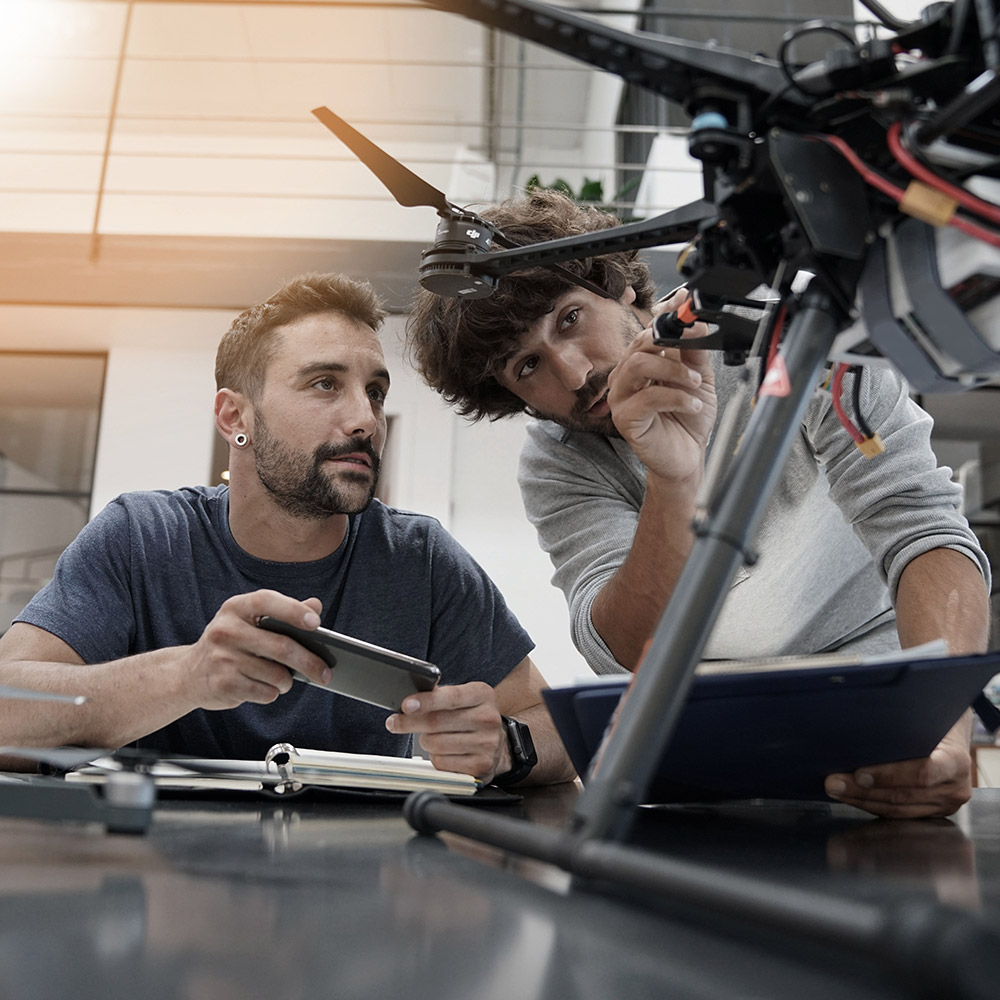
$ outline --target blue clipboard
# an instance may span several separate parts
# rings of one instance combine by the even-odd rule
[[[702,676],[696,675],[687,701],[649,791],[648,802],[704,801],[748,798],[827,799],[822,786],[827,774],[853,771],[858,767],[927,756],[967,708],[984,703],[983,688],[1000,670],[1000,651],[974,656],[880,661]],[[545,690],[545,701],[573,764],[584,781],[629,679],[618,682],[595,682]],[[996,730],[996,718],[986,722],[989,729]]]

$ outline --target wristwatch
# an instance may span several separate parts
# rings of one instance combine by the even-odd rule
[[[500,716],[506,733],[512,768],[503,774],[494,776],[492,783],[496,785],[508,785],[518,783],[526,778],[538,761],[530,731],[527,725],[511,717]]]

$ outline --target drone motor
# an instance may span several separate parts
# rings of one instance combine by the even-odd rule
[[[490,251],[497,230],[473,213],[455,211],[441,217],[438,224],[433,245],[422,252],[419,270],[419,280],[422,287],[438,295],[446,297],[479,298],[489,296],[496,287],[497,278],[486,274],[473,274],[467,265],[449,260],[442,260],[442,255],[464,254],[472,257]]]

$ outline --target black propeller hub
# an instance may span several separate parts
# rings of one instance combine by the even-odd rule
[[[460,260],[456,261],[456,254],[472,258],[491,250],[496,229],[471,212],[449,212],[438,224],[433,245],[422,252],[419,276],[421,286],[437,295],[448,297],[479,298],[489,296],[496,286],[497,278],[482,274],[472,274],[468,266]]]

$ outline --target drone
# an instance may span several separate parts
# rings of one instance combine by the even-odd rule
[[[983,385],[1000,375],[1000,207],[996,204],[1000,158],[1000,55],[995,4],[963,0],[933,5],[914,23],[899,22],[874,0],[863,3],[893,35],[858,41],[829,22],[811,21],[786,35],[778,60],[646,33],[621,31],[562,8],[525,0],[423,0],[436,9],[456,13],[563,53],[678,103],[690,117],[688,152],[703,164],[704,198],[653,218],[568,238],[519,247],[472,210],[459,207],[324,106],[312,113],[366,164],[402,206],[432,206],[440,217],[433,243],[422,253],[418,280],[424,289],[451,298],[488,297],[506,274],[544,266],[597,294],[607,293],[561,264],[602,253],[687,243],[682,272],[692,299],[691,315],[664,314],[655,320],[657,342],[670,347],[722,349],[728,363],[739,364],[780,337],[776,314],[789,319],[799,303],[792,281],[802,273],[823,284],[839,330],[829,358],[844,365],[893,364],[917,392],[957,392]],[[822,59],[799,67],[787,59],[795,40],[825,31],[836,40]],[[762,310],[767,336],[733,307],[755,305],[746,296],[761,286],[772,287],[786,310]],[[696,318],[716,325],[710,338],[679,339]]]

